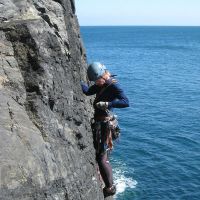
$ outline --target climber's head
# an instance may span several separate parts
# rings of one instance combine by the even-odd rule
[[[87,73],[88,77],[90,81],[96,81],[98,79],[105,73],[106,69],[105,65],[102,64],[98,62],[94,62],[92,63],[88,66]]]
[[[91,63],[88,67],[87,74],[90,81],[94,81],[95,83],[96,84],[100,86],[104,85],[105,82],[110,78],[110,74],[106,69],[105,65],[102,64],[98,62],[95,62]]]

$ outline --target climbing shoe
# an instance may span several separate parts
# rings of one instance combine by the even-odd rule
[[[112,196],[113,195],[116,193],[116,187],[114,184],[113,186],[109,188],[105,187],[103,189],[104,197]]]

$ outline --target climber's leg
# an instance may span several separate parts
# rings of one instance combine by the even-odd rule
[[[100,172],[103,180],[104,180],[105,185],[107,188],[112,187],[113,183],[113,178],[112,169],[110,164],[108,160],[107,153],[108,152],[104,152],[97,156],[97,160],[99,167]]]

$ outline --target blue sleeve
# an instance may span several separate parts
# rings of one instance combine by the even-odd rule
[[[124,93],[124,91],[120,88],[119,84],[115,83],[114,85],[113,83],[113,91],[115,95],[116,98],[113,101],[109,102],[109,108],[113,107],[114,108],[122,108],[129,107],[129,101],[127,97]]]
[[[98,89],[97,85],[92,85],[91,87],[87,87],[89,86],[81,82],[81,85],[83,93],[88,96],[93,95],[97,93]]]

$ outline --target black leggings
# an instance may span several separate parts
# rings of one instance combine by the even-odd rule
[[[98,155],[97,156],[97,160],[99,167],[99,168],[101,175],[106,187],[108,188],[112,186],[113,184],[113,178],[112,169],[110,164],[108,160],[107,152],[103,152],[105,153],[102,153]]]
[[[106,139],[106,132],[107,124],[105,122],[101,122],[100,134],[101,142],[99,143],[100,142],[96,140],[96,135],[94,135],[94,144],[96,151],[96,159],[98,163],[100,172],[101,175],[106,187],[112,187],[113,183],[113,178],[112,169],[108,159],[108,157],[105,145]],[[97,148],[98,147],[100,148]]]

